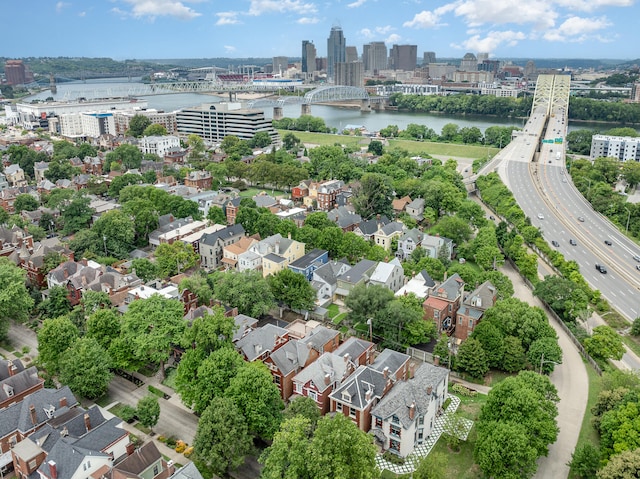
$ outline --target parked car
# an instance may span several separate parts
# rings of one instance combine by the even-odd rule
[[[604,266],[599,264],[595,264],[595,269],[599,271],[599,272],[603,274],[607,274],[607,270]]]

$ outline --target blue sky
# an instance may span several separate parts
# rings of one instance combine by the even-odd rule
[[[319,56],[326,56],[326,41],[332,25],[341,25],[348,45],[355,45],[361,55],[363,44],[373,41],[386,41],[389,48],[394,44],[417,44],[419,59],[424,51],[435,51],[438,57],[461,57],[467,52],[489,52],[492,57],[547,58],[605,58],[634,59],[640,57],[638,25],[640,9],[635,0],[453,0],[254,0],[2,0],[0,7],[3,37],[0,43],[0,56],[15,57],[42,56],[71,56],[108,57],[119,59],[301,56],[301,40],[314,41]]]

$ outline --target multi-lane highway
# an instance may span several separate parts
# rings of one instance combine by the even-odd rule
[[[601,291],[602,295],[619,311],[631,321],[640,315],[640,272],[636,268],[634,257],[640,257],[640,248],[632,242],[604,217],[595,212],[573,185],[565,169],[564,139],[566,135],[566,104],[564,100],[569,91],[564,92],[565,85],[561,83],[558,91],[554,91],[552,83],[545,95],[547,100],[537,104],[534,99],[534,110],[522,134],[514,139],[501,156],[506,160],[500,163],[498,170],[520,206],[535,226],[540,227],[544,238],[550,244],[557,242],[557,248],[567,259],[576,261],[580,266],[581,273],[592,287]],[[596,269],[596,264],[602,265],[607,271],[606,275]]]

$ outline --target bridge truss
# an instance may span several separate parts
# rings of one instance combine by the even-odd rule
[[[308,92],[303,96],[284,96],[272,98],[262,98],[248,102],[248,107],[253,108],[266,107],[270,106],[275,107],[282,107],[286,104],[314,104],[332,102],[338,102],[358,100],[370,100],[369,94],[365,89],[351,86],[323,86]]]

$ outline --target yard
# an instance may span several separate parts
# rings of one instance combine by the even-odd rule
[[[496,148],[489,148],[479,145],[471,145],[451,143],[429,142],[423,142],[407,140],[395,140],[389,140],[389,146],[391,149],[396,148],[407,150],[411,154],[425,153],[431,155],[470,158],[486,158],[488,153],[492,157],[500,150]]]
[[[240,192],[240,197],[246,197],[251,198],[263,192],[275,197],[284,195],[288,198],[291,194],[282,190],[275,190],[268,188],[258,188],[252,187]]]
[[[300,139],[303,144],[310,144],[322,146],[331,146],[337,144],[358,148],[361,146],[360,141],[366,141],[365,146],[368,144],[368,141],[362,137],[321,133],[316,133],[297,131],[277,130],[282,138],[287,133],[293,133],[296,137]]]

